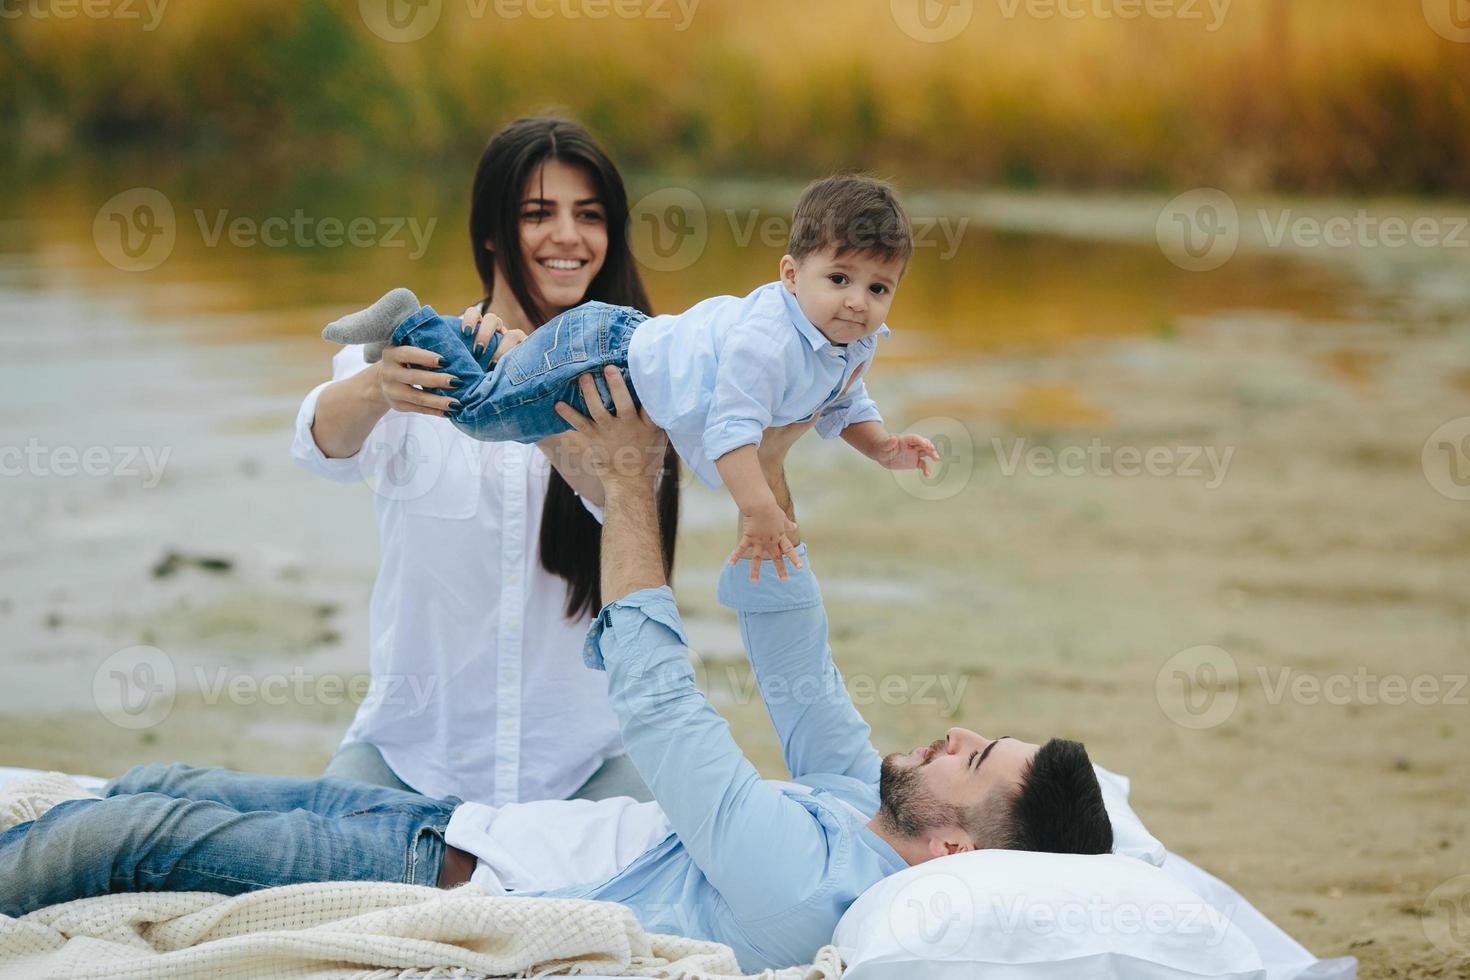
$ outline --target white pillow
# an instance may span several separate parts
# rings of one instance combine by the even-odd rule
[[[1161,868],[1167,856],[1167,850],[1159,840],[1149,833],[1128,802],[1130,783],[1127,778],[1098,766],[1094,766],[1112,828],[1114,839],[1113,853],[1139,859]]]
[[[983,850],[932,860],[890,876],[864,892],[840,920],[833,939],[848,967],[844,980],[1248,980],[1264,980],[1266,973],[1253,942],[1230,920],[1231,909],[1216,909],[1155,866],[1117,854],[1088,856]]]

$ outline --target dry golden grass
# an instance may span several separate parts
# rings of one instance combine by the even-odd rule
[[[0,36],[0,65],[18,84],[0,87],[0,123],[14,128],[23,154],[112,141],[211,147],[294,158],[339,159],[418,152],[463,154],[510,116],[556,104],[590,124],[630,166],[740,173],[809,173],[854,165],[936,182],[1157,187],[1214,183],[1237,189],[1465,191],[1470,184],[1470,49],[1432,31],[1420,4],[1359,0],[1190,0],[1150,0],[1189,17],[1100,18],[1138,0],[976,0],[968,27],[944,44],[917,41],[900,30],[887,3],[843,0],[702,0],[686,23],[676,0],[619,0],[669,17],[531,17],[525,10],[611,10],[610,0],[444,0],[437,26],[420,42],[391,44],[369,31],[354,0],[263,0],[247,5],[201,2],[168,5],[152,32],[136,21],[20,17]],[[1060,2],[1083,17],[1038,16]]]

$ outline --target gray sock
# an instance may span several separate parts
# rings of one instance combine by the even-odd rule
[[[365,344],[365,358],[370,363],[380,360],[383,350],[397,325],[420,309],[421,305],[415,295],[408,289],[400,287],[391,290],[369,307],[338,319],[328,324],[322,331],[323,338],[344,345]]]

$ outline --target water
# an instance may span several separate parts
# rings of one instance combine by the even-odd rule
[[[158,610],[181,602],[235,634],[262,632],[261,648],[313,649],[324,667],[361,667],[362,617],[340,616],[338,642],[315,644],[313,618],[239,614],[241,595],[279,595],[305,574],[318,601],[359,604],[376,557],[368,495],[318,482],[290,465],[291,424],[301,396],[328,376],[332,348],[317,338],[321,323],[402,283],[442,310],[458,310],[480,298],[465,234],[467,174],[363,175],[232,173],[183,163],[120,175],[85,171],[10,182],[0,193],[0,304],[6,353],[0,376],[0,450],[5,451],[0,539],[0,655],[18,671],[0,695],[0,710],[84,705],[86,689],[55,684],[57,664],[86,665],[119,645],[157,634]],[[909,203],[922,241],[889,318],[895,334],[880,355],[873,388],[922,394],[930,380],[997,357],[1023,355],[1043,366],[1052,353],[1102,336],[1169,339],[1196,322],[1225,324],[1266,311],[1314,324],[1341,324],[1345,352],[1327,367],[1346,373],[1371,371],[1373,360],[1353,354],[1353,324],[1393,322],[1404,340],[1465,308],[1466,250],[1275,249],[1246,231],[1238,255],[1209,273],[1188,272],[1169,262],[1152,237],[1162,198],[1022,197],[915,193]],[[702,241],[676,257],[640,252],[662,268],[645,270],[656,309],[679,310],[708,295],[745,292],[775,277],[795,186],[708,185],[642,176],[631,185],[634,200],[693,199],[702,213]],[[151,579],[151,569],[168,550],[227,554],[237,567],[225,583],[189,572],[186,584]],[[1057,424],[1098,421],[1055,380],[1026,394],[1018,410]],[[158,247],[158,216],[132,226],[134,249],[124,250],[107,203],[121,193],[125,202],[166,200],[172,245]],[[693,492],[686,508],[686,528],[723,526],[730,518],[724,499]],[[1333,214],[1345,205],[1268,202],[1260,207]],[[1395,213],[1436,214],[1443,206],[1398,203]]]

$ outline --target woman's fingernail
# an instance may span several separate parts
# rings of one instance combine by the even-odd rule
[[[449,382],[448,387],[452,389],[456,389],[462,386],[463,383],[460,378],[452,376]]]
[[[476,344],[473,349],[473,355],[477,360],[483,355],[485,348],[484,344]]]
[[[436,366],[440,368],[445,367],[447,362],[445,357],[440,356],[438,362]]]
[[[449,405],[448,412],[458,412],[461,410],[462,406],[460,402],[456,400],[452,400]]]

